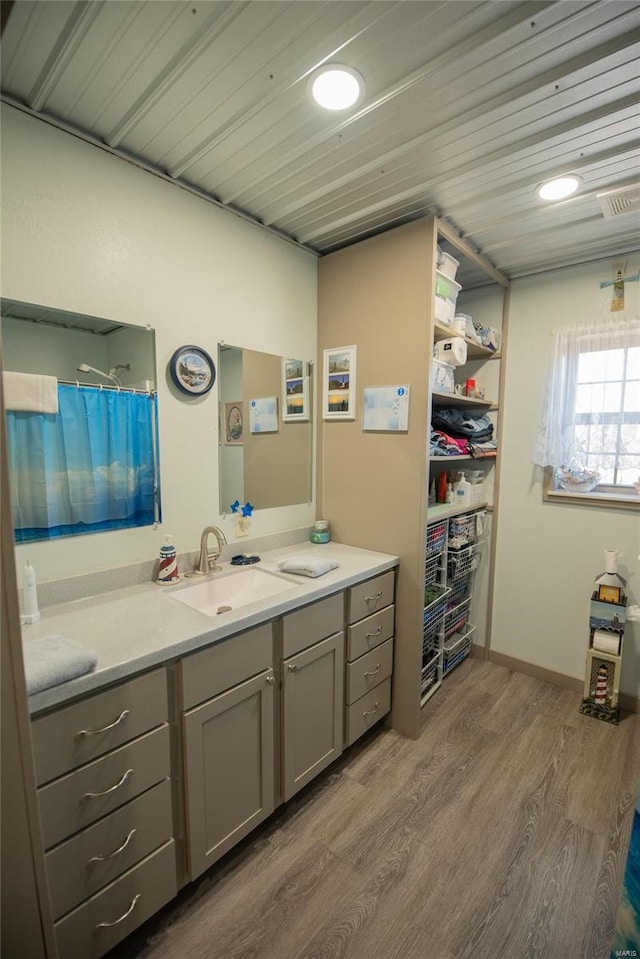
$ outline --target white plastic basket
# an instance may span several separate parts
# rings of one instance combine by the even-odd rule
[[[435,319],[440,323],[448,326],[452,325],[456,310],[455,309],[458,295],[461,289],[461,285],[438,269],[436,271],[436,282],[434,311]]]
[[[445,251],[439,251],[437,261],[437,269],[451,279],[454,280],[459,266],[459,261]]]

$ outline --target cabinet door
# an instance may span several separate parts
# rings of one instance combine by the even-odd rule
[[[270,669],[184,714],[185,785],[190,878],[195,878],[218,859],[274,810],[274,672]]]
[[[342,753],[343,738],[344,634],[339,632],[283,662],[283,705],[284,797],[286,801]]]

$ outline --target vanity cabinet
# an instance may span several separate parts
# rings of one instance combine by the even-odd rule
[[[269,622],[182,660],[183,707],[187,707],[183,715],[183,740],[189,876],[193,880],[273,812],[275,803],[274,772],[275,761],[274,726],[275,677],[273,667],[273,626]],[[206,691],[216,694],[196,705]]]
[[[177,890],[171,785],[171,768],[166,670],[159,669],[62,709],[34,719],[32,728],[37,794],[59,959],[98,959],[175,895]]]
[[[284,616],[282,621],[283,649],[282,695],[283,799],[288,800],[341,754],[343,746],[344,656],[344,594],[340,593]]]
[[[390,710],[391,698],[391,677],[393,670],[393,656],[395,573],[391,571],[351,588],[347,596],[347,650],[345,712],[345,746],[351,745]]]

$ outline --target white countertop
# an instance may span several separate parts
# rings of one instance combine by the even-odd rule
[[[96,671],[29,696],[29,710],[34,714],[183,656],[306,604],[342,590],[357,582],[394,568],[400,560],[396,556],[334,543],[318,545],[306,543],[263,553],[258,567],[278,573],[278,560],[312,552],[322,559],[331,559],[339,562],[339,567],[315,578],[286,574],[292,585],[292,589],[273,597],[212,617],[175,600],[171,594],[204,580],[184,578],[175,586],[161,586],[154,583],[133,586],[44,609],[38,623],[22,627],[23,643],[36,638],[58,635],[81,645],[98,656]],[[210,575],[217,578],[227,574],[242,575],[242,569],[256,569],[252,566],[236,568],[224,563],[223,571]]]

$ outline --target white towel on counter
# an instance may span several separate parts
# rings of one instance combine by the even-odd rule
[[[5,408],[9,410],[28,412],[58,413],[58,379],[54,376],[7,371],[3,372],[3,385]]]
[[[51,636],[24,641],[23,646],[24,667],[28,696],[50,687],[55,686],[94,670],[98,660],[96,654],[58,635]]]
[[[290,558],[278,561],[278,568],[283,572],[304,575],[310,577],[317,577],[326,573],[333,569],[339,567],[339,563],[335,560],[328,558],[324,558],[311,554],[299,554]]]

